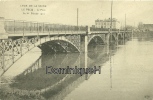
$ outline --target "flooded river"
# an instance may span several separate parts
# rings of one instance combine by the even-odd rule
[[[87,54],[82,53],[54,54],[51,53],[47,54],[43,54],[36,62],[33,66],[30,67],[13,79],[12,79],[10,84],[5,84],[1,85],[3,91],[8,89],[8,90],[13,92],[9,97],[2,93],[1,94],[1,99],[7,98],[9,100],[14,93],[15,93],[15,96],[12,96],[14,98],[18,96],[24,100],[32,100],[36,99],[41,94],[40,100],[153,100],[153,42],[153,38],[149,38],[149,35],[144,38],[140,37],[133,37],[128,41],[120,41],[113,46],[105,46],[103,45],[91,46],[87,49],[89,50]],[[46,66],[50,66],[58,68],[65,68],[68,66],[72,68],[76,66],[79,68],[86,68],[84,67],[92,68],[95,66],[101,66],[101,73],[91,74],[86,75],[64,74],[46,74]],[[32,96],[28,98],[28,96],[33,94],[36,94],[37,96]],[[21,91],[19,93],[13,91]]]

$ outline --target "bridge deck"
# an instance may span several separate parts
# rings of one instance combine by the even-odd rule
[[[67,32],[61,31],[63,32],[55,31],[53,32],[43,32],[39,33],[35,32],[27,33],[20,32],[14,33],[7,33],[8,35],[8,37],[24,36],[37,36],[50,35],[70,35],[74,34],[72,35],[82,34],[86,34],[86,31],[71,31]],[[92,31],[87,34],[108,34],[111,32],[107,31]],[[112,31],[112,33],[118,33],[119,31]],[[121,31],[119,32],[123,33],[125,31]]]
[[[76,32],[78,31],[72,32],[61,32],[55,31],[57,32],[49,32],[51,33],[47,32],[41,33],[43,32],[39,33],[14,33],[8,34],[8,37],[23,36],[37,36],[50,35],[70,35],[73,34],[73,35],[77,34],[75,35],[80,34],[86,34],[86,31],[80,31]]]

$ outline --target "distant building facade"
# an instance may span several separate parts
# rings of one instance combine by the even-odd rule
[[[153,31],[153,24],[143,24],[143,31]]]
[[[97,19],[96,21],[95,19],[95,28],[110,28],[111,24],[111,19],[110,18],[109,19],[101,20]],[[121,22],[117,21],[117,19],[113,18],[112,21],[112,29],[120,29],[120,23]]]

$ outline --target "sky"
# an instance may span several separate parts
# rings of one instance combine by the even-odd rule
[[[111,14],[111,1],[102,1],[98,0],[94,1],[93,0],[87,1],[83,0],[67,1],[18,1],[13,1],[9,0],[11,1],[0,1],[0,17],[4,17],[6,19],[20,20],[31,21],[41,22],[50,23],[55,23],[73,25],[77,25],[77,8],[79,9],[78,16],[78,21],[79,25],[88,25],[90,26],[95,24],[95,20],[98,19],[105,19],[110,18]],[[142,1],[134,0],[136,1],[128,0],[123,0],[117,1],[119,0],[114,0],[113,3],[113,18],[116,18],[123,26],[125,23],[125,13],[126,15],[126,24],[135,26],[140,22],[142,22],[148,24],[153,24],[153,1],[141,0]],[[32,6],[37,5],[44,5],[47,7],[29,7],[31,4]],[[35,10],[33,11],[23,11],[23,9],[28,9],[31,8]],[[36,11],[40,9],[45,11],[42,11],[43,15],[40,15],[40,11]],[[37,13],[39,14],[39,15],[35,15],[30,12]],[[26,12],[31,13],[30,14],[22,14]],[[26,5],[29,6],[27,7],[22,7]]]

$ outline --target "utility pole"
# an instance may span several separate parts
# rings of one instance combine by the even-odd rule
[[[110,89],[112,89],[112,64],[111,51],[110,52]],[[111,41],[110,42],[112,45],[112,12],[113,0],[111,2],[111,17],[110,30],[110,35]]]
[[[113,1],[111,1],[111,23],[110,28],[112,32],[112,11]]]
[[[125,31],[126,29],[126,13],[125,15]]]
[[[113,0],[111,2],[111,17],[110,30],[110,39],[111,37],[110,44],[112,41],[112,12]]]
[[[79,31],[78,24],[78,15],[79,9],[77,7],[77,28]]]
[[[126,13],[125,16],[125,28],[124,37],[126,36]],[[125,39],[126,38],[124,38],[124,39]]]
[[[123,37],[123,44],[125,40],[126,28],[126,13],[125,15],[125,25]]]

